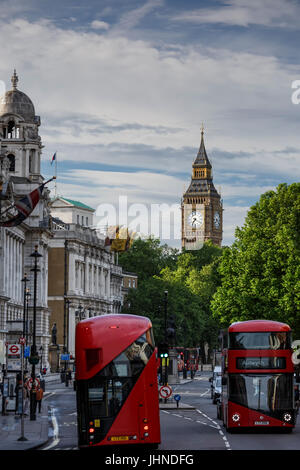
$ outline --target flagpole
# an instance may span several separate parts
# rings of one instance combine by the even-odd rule
[[[55,199],[57,196],[57,153],[56,151],[55,158]]]

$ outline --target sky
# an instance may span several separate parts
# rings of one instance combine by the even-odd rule
[[[30,97],[41,120],[40,134],[44,145],[41,170],[46,179],[53,175],[52,155],[57,151],[57,194],[83,202],[96,210],[95,221],[103,224],[102,211],[105,204],[119,208],[120,197],[127,198],[129,213],[139,219],[139,208],[156,204],[179,205],[184,191],[190,184],[192,165],[200,146],[200,130],[203,122],[206,151],[213,167],[214,183],[223,200],[223,245],[230,245],[234,240],[236,226],[242,227],[248,210],[264,192],[275,189],[281,182],[289,184],[299,181],[300,163],[299,121],[300,117],[300,99],[294,100],[300,81],[299,46],[300,40],[300,1],[296,0],[184,0],[63,0],[12,0],[8,2],[0,1],[0,44],[0,84],[10,90],[10,78],[15,67],[19,78],[18,88]],[[169,240],[170,245],[180,247],[180,239]],[[54,196],[53,183],[49,186]]]

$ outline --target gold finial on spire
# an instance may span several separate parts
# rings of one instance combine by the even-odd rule
[[[18,77],[16,73],[16,69],[14,69],[14,73],[11,78],[12,85],[12,89],[15,90],[17,90]]]
[[[203,139],[204,129],[204,125],[202,121],[201,128],[201,136]]]

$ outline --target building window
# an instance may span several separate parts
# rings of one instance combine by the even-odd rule
[[[80,221],[79,223],[79,215],[77,215],[77,223],[79,226]]]
[[[86,217],[86,226],[88,226],[88,217]]]
[[[35,151],[34,150],[30,150],[29,161],[29,172],[32,173],[34,172],[34,155]]]
[[[7,157],[9,161],[9,172],[14,172],[15,170],[15,156],[13,154],[9,154]]]
[[[16,127],[14,121],[9,121],[8,124],[7,133],[7,137],[8,139],[19,138],[19,128]]]
[[[84,225],[84,216],[82,216],[82,225]]]

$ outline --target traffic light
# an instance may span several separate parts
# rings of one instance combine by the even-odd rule
[[[159,357],[162,358],[168,358],[169,356],[169,351],[168,344],[166,343],[161,343],[159,346]]]
[[[166,332],[168,340],[168,341],[172,346],[174,342],[176,337],[176,325],[174,316],[171,315],[168,319],[167,322],[167,327]]]

